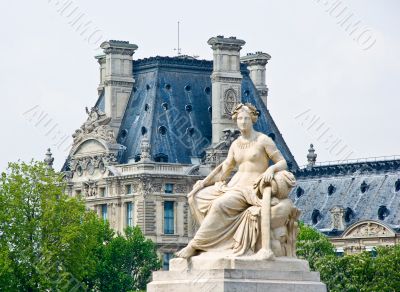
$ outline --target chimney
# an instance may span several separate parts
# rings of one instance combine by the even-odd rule
[[[100,69],[102,71],[102,64],[105,58],[104,70],[101,74],[100,86],[104,86],[105,102],[105,112],[107,116],[111,118],[110,126],[113,128],[115,135],[117,135],[125,109],[135,81],[133,77],[132,66],[132,56],[138,47],[137,45],[124,41],[111,40],[102,43],[100,47],[104,50],[105,57],[99,57]]]
[[[224,38],[223,36],[209,38],[208,43],[213,50],[213,72],[211,76],[212,84],[212,143],[214,144],[219,143],[224,129],[235,127],[234,123],[231,119],[231,112],[236,105],[241,102],[241,88],[242,76],[240,70],[240,51],[245,43],[246,42],[235,37]]]
[[[332,231],[334,229],[339,230],[341,231],[345,229],[344,218],[345,209],[340,206],[334,206],[334,207],[330,209],[331,217],[331,227]]]
[[[271,57],[269,54],[261,52],[254,53],[249,53],[245,56],[241,57],[241,61],[246,64],[248,69],[250,73],[250,77],[263,101],[266,106],[267,106],[268,89],[266,85],[266,65]]]

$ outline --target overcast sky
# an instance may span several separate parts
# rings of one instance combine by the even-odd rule
[[[212,52],[206,40],[217,35],[235,36],[246,41],[242,54],[262,50],[273,56],[267,66],[267,84],[269,88],[269,109],[288,145],[299,164],[305,164],[309,143],[314,142],[319,161],[393,155],[400,154],[399,102],[400,68],[400,1],[367,1],[306,0],[298,1],[231,1],[150,1],[98,1],[68,0],[67,6],[60,8],[66,0],[40,0],[33,1],[3,1],[0,25],[2,58],[0,70],[2,111],[1,118],[2,131],[0,169],[4,169],[8,161],[43,159],[46,148],[51,147],[54,155],[56,168],[60,168],[67,155],[70,136],[86,119],[85,106],[92,107],[97,99],[97,87],[99,80],[98,64],[93,56],[102,52],[95,49],[104,39],[126,40],[139,46],[134,59],[155,56],[174,56],[177,45],[177,20],[181,23],[181,46],[183,54],[196,55],[203,59],[212,59]],[[76,31],[80,21],[91,22],[86,32]],[[352,28],[359,28],[351,35]],[[356,25],[346,30],[347,25]]]

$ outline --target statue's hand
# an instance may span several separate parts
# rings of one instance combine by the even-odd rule
[[[263,176],[263,181],[266,183],[270,183],[272,180],[274,176],[274,171],[270,166],[265,172]]]

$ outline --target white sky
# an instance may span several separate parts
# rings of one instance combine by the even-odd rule
[[[181,21],[181,45],[183,53],[206,59],[212,59],[212,52],[206,41],[215,35],[236,36],[247,41],[241,53],[261,51],[271,54],[272,58],[267,66],[267,83],[270,90],[268,106],[280,130],[299,164],[305,164],[309,143],[314,142],[319,161],[342,159],[345,152],[352,151],[351,158],[367,157],[400,154],[399,106],[398,87],[400,83],[400,33],[400,2],[395,0],[375,1],[308,0],[298,1],[279,0],[273,1],[154,1],[93,1],[73,0],[69,9],[62,14],[54,0],[8,1],[2,5],[2,15],[0,19],[1,51],[2,55],[0,72],[2,111],[1,117],[2,133],[0,169],[4,169],[8,161],[43,159],[46,148],[51,147],[56,160],[55,167],[60,168],[67,154],[67,141],[59,149],[54,145],[64,135],[70,136],[86,119],[85,106],[92,107],[97,99],[98,65],[93,57],[100,52],[73,28],[67,15],[76,7],[76,13],[85,13],[84,19],[91,22],[102,32],[96,32],[95,37],[103,35],[105,39],[127,40],[140,46],[134,59],[160,55],[174,56],[177,40],[177,21]],[[353,12],[352,22],[360,20],[360,33],[368,28],[359,42],[355,41],[337,22]],[[334,151],[328,151],[326,138],[337,139],[342,141]],[[369,36],[377,42],[365,51],[361,43]],[[39,124],[37,116],[32,118],[32,112],[48,114]],[[318,123],[310,128],[312,115],[319,117]],[[340,6],[330,14],[327,10],[336,2]],[[336,18],[334,14],[345,8],[343,15]],[[339,146],[346,148],[339,156]],[[308,115],[310,120],[303,120]],[[317,137],[326,132],[322,138]]]

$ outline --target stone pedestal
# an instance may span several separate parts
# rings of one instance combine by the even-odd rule
[[[204,292],[212,291],[218,292],[243,291],[247,292],[256,291],[288,291],[326,292],[326,286],[320,280],[319,273],[309,271],[308,261],[293,258],[279,257],[272,261],[258,260],[251,257],[221,258],[211,255],[205,256],[201,255],[192,258],[188,261],[184,259],[172,259],[170,262],[170,271],[161,271],[153,272],[153,281],[147,285],[147,292],[165,291],[174,292]]]

